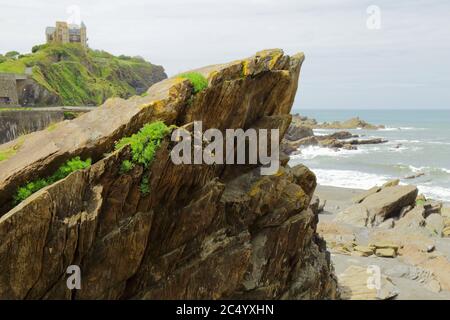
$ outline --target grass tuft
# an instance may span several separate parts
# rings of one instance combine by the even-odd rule
[[[165,136],[169,134],[172,128],[167,126],[161,121],[156,121],[156,122],[145,124],[138,133],[134,134],[130,137],[123,138],[116,143],[115,149],[118,150],[129,144],[131,148],[131,160],[124,160],[121,165],[120,173],[123,174],[130,171],[136,164],[144,166],[144,170],[148,168],[153,161],[157,150]],[[141,193],[145,195],[150,194],[150,188],[148,176],[143,176],[141,180],[140,189]]]
[[[202,91],[208,87],[208,81],[202,74],[195,72],[191,72],[189,73],[185,73],[178,76],[180,78],[184,79],[188,79],[192,84],[194,88],[194,93],[197,93]]]
[[[128,173],[130,171],[134,168],[134,164],[130,161],[128,160],[124,160],[121,165],[120,172],[122,174]]]
[[[43,188],[65,178],[70,174],[75,171],[84,169],[88,168],[91,164],[91,158],[84,161],[79,158],[81,157],[75,157],[64,164],[52,175],[50,177],[38,179],[34,181],[28,183],[18,189],[13,200],[14,206],[26,199],[33,194]]]
[[[143,165],[145,169],[150,165],[154,158],[156,151],[164,137],[170,132],[170,128],[161,121],[152,122],[143,126],[138,133],[134,134],[130,137],[126,137],[117,142],[115,148],[116,150],[120,149],[126,145],[130,145],[132,153],[132,163]]]

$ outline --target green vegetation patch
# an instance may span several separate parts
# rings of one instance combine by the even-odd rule
[[[120,149],[126,145],[130,145],[132,153],[132,163],[143,165],[144,169],[150,165],[154,158],[156,151],[164,137],[170,132],[171,128],[167,126],[161,121],[152,122],[143,126],[138,133],[134,134],[130,137],[126,137],[117,142],[115,148],[116,150]]]
[[[417,199],[419,200],[416,200],[416,206],[420,206],[425,204],[425,201],[421,199]]]
[[[32,68],[32,78],[51,93],[58,96],[62,105],[98,105],[104,102],[107,98],[114,97],[128,98],[137,94],[137,88],[147,88],[156,81],[163,74],[163,69],[150,63],[139,57],[114,56],[106,52],[83,48],[80,44],[71,43],[69,44],[51,44],[34,46],[31,54],[18,55],[13,52],[6,55],[0,55],[0,72],[24,74],[27,67]]]
[[[191,72],[189,73],[185,73],[178,76],[180,78],[184,79],[188,79],[192,84],[194,88],[194,93],[197,93],[202,91],[208,87],[208,80],[201,74],[197,72]]]
[[[76,118],[80,115],[80,113],[69,111],[64,111],[63,114],[64,120],[72,120]]]
[[[23,186],[18,189],[14,197],[14,206],[26,199],[33,194],[41,189],[58,181],[63,179],[73,172],[84,169],[88,168],[91,164],[91,158],[84,161],[79,158],[81,157],[75,157],[64,164],[52,175],[50,177],[38,179],[34,181],[30,182]]]
[[[131,160],[124,160],[121,165],[120,172],[122,174],[129,172],[135,165],[142,165],[146,170],[154,159],[156,152],[162,141],[170,132],[172,128],[167,126],[161,121],[156,121],[156,122],[145,124],[138,133],[134,134],[130,137],[123,138],[116,143],[115,149],[118,150],[127,145],[130,145],[131,151]],[[140,189],[141,193],[145,195],[150,192],[149,179],[144,173],[141,180]]]
[[[124,160],[121,165],[120,172],[120,173],[125,174],[123,173],[128,173],[130,171],[134,168],[134,164],[129,160]]]
[[[0,150],[0,162],[8,159],[17,153],[17,150],[14,148],[12,147],[4,150]]]
[[[18,142],[13,146],[6,149],[0,150],[0,162],[8,159],[15,155],[22,145],[23,145],[24,141],[24,137],[19,137]]]

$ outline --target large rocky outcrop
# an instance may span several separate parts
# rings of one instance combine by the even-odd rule
[[[201,119],[204,128],[279,128],[283,137],[291,120],[290,111],[296,91],[303,54],[288,57],[280,50],[268,50],[244,60],[195,70],[207,78],[209,83],[206,89],[194,95],[190,81],[174,77],[151,86],[146,97],[109,100],[102,106],[73,120],[60,123],[54,130],[37,132],[0,147],[15,150],[0,166],[0,298],[15,299],[170,299],[238,298],[243,299],[323,299],[336,297],[336,282],[325,243],[316,233],[317,215],[308,207],[317,183],[314,174],[305,167],[281,167],[276,175],[261,176],[258,168],[249,166],[215,165],[174,165],[169,156],[173,144],[168,138],[162,142],[148,171],[137,165],[127,173],[120,172],[121,163],[131,155],[128,147],[112,152],[115,141],[139,130],[144,124],[158,119],[179,126]],[[12,206],[12,196],[19,185],[36,178],[48,175],[68,159],[75,156],[92,157],[94,164],[87,169],[79,171],[37,192],[17,206]],[[71,265],[79,265],[82,273],[82,289],[71,291],[66,286],[66,268]],[[139,185],[143,175],[149,179],[150,194],[140,193]]]

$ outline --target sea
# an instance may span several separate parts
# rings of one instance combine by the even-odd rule
[[[292,112],[315,119],[319,122],[343,121],[357,116],[371,124],[384,125],[386,129],[374,130],[367,130],[357,129],[348,131],[358,135],[363,139],[370,138],[385,138],[389,143],[374,145],[359,145],[357,150],[343,150],[335,151],[331,149],[314,146],[301,148],[301,154],[292,156],[289,165],[304,164],[315,172],[319,185],[347,188],[368,189],[376,185],[380,185],[392,179],[400,179],[402,184],[412,184],[418,186],[419,192],[432,199],[450,202],[450,110],[319,110],[294,108]],[[314,134],[321,135],[332,133],[339,130],[316,129]],[[420,173],[425,175],[412,179],[404,179]]]

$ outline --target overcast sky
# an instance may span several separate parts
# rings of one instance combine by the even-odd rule
[[[140,55],[153,63],[163,65],[169,75],[210,64],[225,62],[245,57],[265,48],[282,48],[289,55],[303,50],[306,56],[296,103],[297,108],[450,108],[450,0],[372,0],[220,0],[77,0],[70,1],[60,0],[0,0],[0,54],[12,50],[29,53],[32,45],[45,42],[44,30],[46,26],[53,25],[56,20],[78,20],[77,12],[68,10],[75,4],[80,10],[81,18],[87,26],[90,48],[106,50],[114,54]],[[368,10],[371,5],[377,6],[381,12]]]

